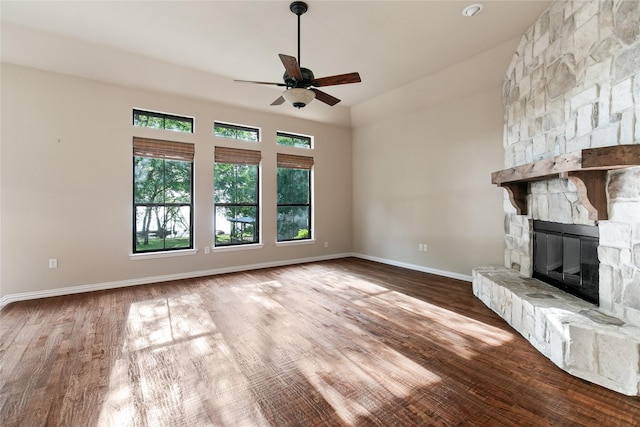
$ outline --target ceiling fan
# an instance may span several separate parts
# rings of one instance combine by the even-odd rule
[[[319,78],[316,78],[311,70],[300,66],[300,16],[308,11],[308,5],[302,1],[295,1],[290,4],[289,8],[298,18],[298,58],[282,54],[278,54],[284,66],[285,70],[283,77],[283,83],[264,82],[258,81],[234,80],[238,82],[252,83],[287,87],[282,95],[275,100],[271,105],[280,105],[286,101],[290,102],[293,106],[299,109],[311,102],[314,98],[331,106],[336,105],[341,100],[315,88],[320,87],[361,82],[360,75],[356,72]]]

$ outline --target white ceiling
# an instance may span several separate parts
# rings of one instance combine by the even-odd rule
[[[185,80],[210,79],[211,87],[190,88],[196,97],[239,104],[246,107],[295,114],[296,110],[288,105],[269,107],[270,101],[278,97],[282,88],[234,83],[233,79],[280,82],[284,70],[277,53],[297,55],[297,17],[289,11],[289,1],[2,1],[0,5],[2,24],[2,60],[96,79],[128,84],[125,75],[134,72],[121,64],[125,58],[139,58],[141,64],[162,64],[184,71]],[[461,16],[462,8],[477,1],[342,1],[308,0],[309,11],[302,16],[301,63],[319,77],[356,71],[361,75],[362,83],[322,88],[328,93],[343,100],[334,108],[316,101],[305,108],[321,115],[323,110],[357,105],[381,94],[408,84],[522,35],[552,2],[544,0],[484,1],[484,11],[472,18]],[[162,80],[147,79],[146,88],[161,89]],[[65,61],[54,59],[56,55],[65,55]],[[87,64],[87,52],[95,66]]]

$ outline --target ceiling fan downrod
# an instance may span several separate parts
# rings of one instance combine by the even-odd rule
[[[291,12],[297,15],[298,26],[297,37],[298,46],[297,57],[298,65],[301,66],[300,56],[301,24],[301,15],[308,11],[308,6],[305,2],[301,1],[295,1],[290,4],[290,8]]]

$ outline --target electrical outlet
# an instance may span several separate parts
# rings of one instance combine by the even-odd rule
[[[210,248],[209,246],[205,246],[204,248],[204,252],[205,254],[209,254],[210,252]]]
[[[327,248],[329,247],[329,245],[328,241],[325,241],[324,243],[324,247]]]
[[[419,244],[418,247],[418,251],[423,251],[423,244]]]
[[[52,269],[56,269],[58,266],[58,260],[56,259],[49,259],[49,268]]]
[[[425,244],[427,243],[423,244],[423,251],[426,252],[427,252],[427,244]]]

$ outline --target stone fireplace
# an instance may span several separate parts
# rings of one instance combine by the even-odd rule
[[[501,267],[479,267],[474,270],[474,293],[562,369],[580,377],[628,395],[640,395],[640,165],[637,146],[640,142],[640,2],[612,0],[592,1],[557,0],[522,37],[505,76],[503,91],[505,110],[504,144],[506,169],[514,171],[535,170],[542,165],[551,168],[575,154],[581,159],[607,147],[629,146],[635,149],[620,157],[612,168],[603,168],[595,180],[581,170],[561,171],[554,176],[536,175],[505,191],[505,266]],[[597,305],[580,300],[533,278],[533,220],[562,224],[596,226],[598,230],[599,288]]]

